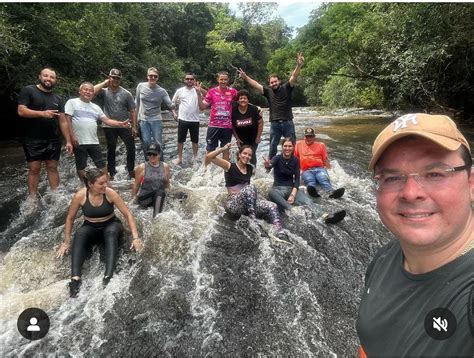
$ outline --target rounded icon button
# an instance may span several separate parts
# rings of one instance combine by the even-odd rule
[[[50,321],[48,316],[43,310],[36,308],[28,308],[21,313],[18,319],[17,323],[17,327],[20,334],[24,337],[30,340],[37,340],[42,338],[48,333],[50,326]]]
[[[428,335],[432,338],[436,340],[444,340],[452,336],[456,330],[457,326],[457,322],[455,317],[453,313],[449,310],[445,308],[437,308],[432,310],[426,315],[424,323],[425,330]]]

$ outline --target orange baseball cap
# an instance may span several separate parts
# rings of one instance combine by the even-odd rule
[[[450,151],[456,151],[462,144],[471,152],[467,141],[450,117],[443,115],[433,115],[420,113],[408,114],[398,118],[385,128],[377,137],[374,142],[372,149],[372,157],[369,164],[369,170],[373,169],[380,157],[390,144],[401,138],[411,135],[419,136],[427,139],[441,146]]]

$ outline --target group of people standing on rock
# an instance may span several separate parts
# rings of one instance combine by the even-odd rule
[[[79,88],[79,97],[68,100],[65,104],[53,91],[57,79],[55,70],[47,66],[38,73],[39,84],[23,87],[18,100],[18,115],[27,119],[27,132],[22,143],[29,168],[28,185],[30,197],[36,198],[42,162],[45,162],[49,183],[53,191],[59,186],[58,162],[61,148],[59,130],[66,140],[66,151],[74,154],[76,169],[79,177],[86,185],[73,196],[66,221],[64,242],[59,248],[57,256],[62,257],[72,248],[72,270],[71,296],[75,296],[79,289],[81,268],[88,249],[93,243],[104,243],[106,262],[105,282],[109,281],[115,267],[118,243],[124,229],[114,213],[114,205],[119,209],[128,222],[133,238],[131,249],[141,250],[143,244],[137,232],[135,220],[118,193],[107,186],[117,173],[115,155],[117,140],[121,138],[127,150],[126,167],[130,179],[134,179],[132,196],[141,207],[153,207],[153,217],[163,210],[165,191],[170,185],[170,166],[163,161],[163,121],[161,111],[162,103],[169,108],[178,124],[178,156],[173,163],[181,165],[183,146],[189,130],[192,144],[193,161],[197,160],[199,133],[199,112],[209,108],[210,114],[206,137],[206,157],[203,164],[213,163],[223,168],[228,196],[226,211],[234,217],[245,215],[267,219],[272,223],[278,236],[285,236],[279,213],[296,205],[308,205],[316,210],[316,205],[300,188],[300,170],[310,196],[318,197],[317,184],[326,190],[330,198],[340,198],[345,189],[332,190],[326,168],[330,168],[325,145],[314,141],[315,134],[312,128],[306,128],[304,140],[297,143],[292,110],[292,92],[304,61],[303,55],[298,53],[296,66],[288,82],[282,84],[278,76],[272,74],[269,78],[269,88],[263,87],[239,68],[239,76],[268,99],[270,111],[270,158],[264,158],[264,164],[268,171],[274,169],[275,181],[268,200],[261,198],[250,181],[257,162],[256,153],[263,129],[262,109],[249,103],[250,93],[244,89],[239,91],[229,86],[229,74],[223,71],[218,73],[217,86],[205,91],[192,73],[186,73],[183,87],[178,89],[171,100],[165,89],[158,85],[159,72],[154,66],[147,70],[147,82],[138,83],[135,97],[121,86],[122,72],[111,68],[107,79],[95,85],[84,81]],[[139,134],[146,162],[135,167],[135,138]],[[72,224],[80,207],[84,215],[84,225],[77,231],[73,243],[71,238]],[[98,121],[102,123],[107,145],[107,164],[103,156],[97,133]],[[324,217],[324,222],[330,224],[340,222],[347,213],[343,210]],[[233,163],[229,160],[232,136],[236,141],[239,151],[237,161]],[[284,136],[282,154],[276,156],[278,143]],[[103,109],[91,101],[95,95],[102,100]],[[96,168],[86,169],[89,156]]]

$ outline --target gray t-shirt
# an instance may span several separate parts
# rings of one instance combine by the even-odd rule
[[[474,282],[474,248],[443,266],[424,274],[411,274],[403,268],[403,253],[398,241],[394,240],[378,252],[367,270],[365,289],[359,309],[359,314],[356,326],[360,341],[368,357],[379,356],[474,356],[474,340],[469,323],[469,316],[474,319],[468,309],[474,303],[471,298]],[[425,330],[425,320],[428,316],[430,327],[434,323],[428,314],[437,308],[449,309],[457,321],[457,327],[449,338],[438,340],[430,337]],[[449,330],[455,326],[448,326]]]
[[[161,105],[163,101],[169,109],[174,107],[168,94],[167,91],[158,85],[151,87],[149,86],[148,82],[143,82],[138,84],[136,91],[136,106],[138,113],[138,120],[143,120],[149,121],[162,120],[161,111]]]
[[[125,121],[130,119],[130,111],[136,108],[135,102],[131,93],[122,87],[119,87],[117,91],[113,91],[109,88],[104,88],[99,92],[98,96],[103,100],[104,106],[103,106],[105,115],[109,118],[119,121]],[[102,122],[102,126],[110,128],[111,127],[103,123]]]

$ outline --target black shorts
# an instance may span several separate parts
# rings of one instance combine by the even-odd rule
[[[185,121],[180,119],[178,123],[178,143],[184,143],[186,140],[188,128],[189,130],[190,136],[192,144],[193,143],[198,143],[199,137],[199,122],[197,122]]]
[[[106,165],[104,157],[102,154],[101,147],[99,144],[85,144],[74,147],[75,162],[77,170],[83,170],[86,168],[88,155],[91,157],[94,163],[97,168],[101,169],[105,168]]]
[[[217,147],[220,140],[220,148],[231,142],[233,132],[232,128],[226,128],[208,127],[206,138],[207,145],[205,149],[209,152],[214,151]]]
[[[26,159],[27,162],[38,161],[45,161],[52,160],[59,161],[60,155],[61,144],[59,140],[51,139],[53,140],[31,139],[25,139],[23,142],[23,147]]]

